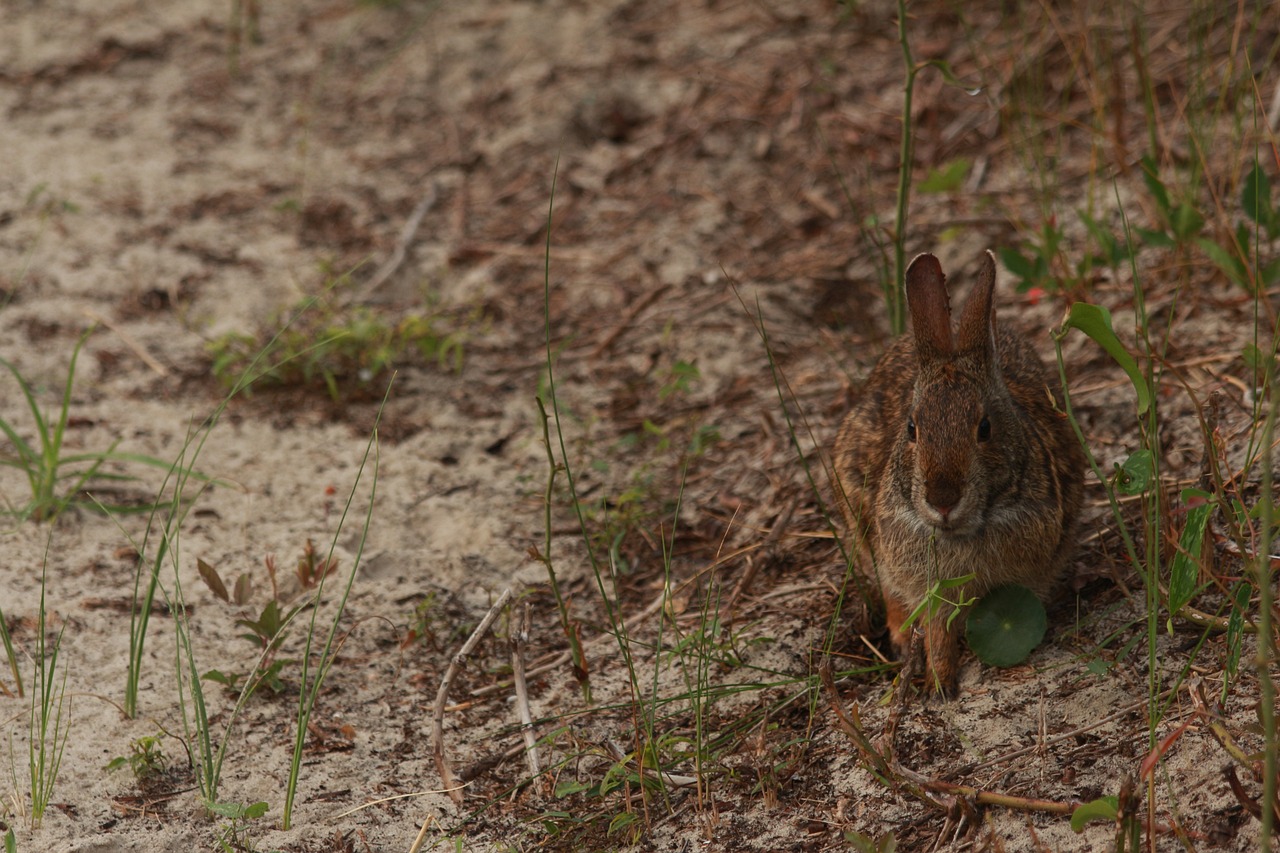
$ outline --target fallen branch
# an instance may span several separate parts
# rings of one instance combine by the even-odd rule
[[[434,703],[433,722],[430,744],[442,785],[449,793],[456,805],[461,805],[463,799],[461,785],[453,773],[444,751],[443,734],[443,722],[446,699],[453,681],[466,662],[467,657],[511,598],[511,588],[506,588],[457,653],[453,656],[443,678]]]
[[[527,759],[531,775],[534,779],[541,774],[536,744],[536,738],[529,704],[524,659],[530,628],[530,609],[526,602],[518,630],[513,632],[511,640],[511,655],[514,686]]]
[[[362,289],[362,297],[366,298],[396,272],[405,260],[408,248],[414,237],[424,216],[436,203],[438,196],[437,187],[432,183],[425,195],[415,208],[406,222],[388,260],[382,264]]]

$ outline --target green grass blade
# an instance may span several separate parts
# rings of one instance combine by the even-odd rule
[[[295,735],[282,818],[282,829],[289,830],[299,779],[302,753],[307,735],[309,722],[325,678],[332,664],[335,653],[334,646],[338,633],[339,624],[355,581],[365,546],[376,499],[379,468],[378,428],[391,392],[394,374],[378,410],[371,434],[331,542],[327,559],[331,561],[346,520],[356,496],[364,472],[372,454],[373,467],[369,501],[356,553],[341,596],[337,604],[324,645],[321,649],[315,675],[309,681],[313,642],[327,573],[321,577],[316,589],[302,660],[298,711],[295,723]]]

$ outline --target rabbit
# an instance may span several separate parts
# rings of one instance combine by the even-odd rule
[[[994,319],[995,257],[987,250],[953,335],[945,275],[935,255],[921,253],[906,269],[905,284],[912,331],[891,344],[868,377],[860,397],[842,423],[833,447],[836,498],[844,516],[849,546],[882,594],[892,646],[900,658],[908,653],[911,629],[902,626],[936,581],[974,574],[974,579],[942,595],[955,602],[974,600],[1001,584],[1021,584],[1045,600],[1052,594],[1074,545],[1083,487],[1084,454],[1057,400],[1043,362],[1024,338]],[[965,619],[944,604],[932,619],[926,610],[920,617],[929,683],[947,698],[956,694],[959,656],[958,632]]]

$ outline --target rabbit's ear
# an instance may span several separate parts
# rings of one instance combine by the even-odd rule
[[[989,250],[984,253],[977,277],[961,311],[957,336],[957,349],[961,351],[977,351],[989,356],[994,352],[994,289],[996,270],[994,254]]]
[[[938,260],[934,255],[926,253],[918,256],[908,265],[905,276],[906,294],[918,352],[923,356],[932,357],[950,355],[954,349],[950,320],[950,309],[944,274]]]

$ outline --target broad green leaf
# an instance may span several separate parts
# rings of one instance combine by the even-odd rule
[[[1149,488],[1154,472],[1154,458],[1152,452],[1146,449],[1141,449],[1130,455],[1123,464],[1117,466],[1117,481],[1116,486],[1121,493],[1127,495],[1136,495],[1141,494]]]
[[[1064,329],[1077,328],[1099,344],[1128,375],[1135,389],[1137,397],[1137,414],[1144,415],[1150,406],[1151,394],[1147,381],[1136,361],[1117,337],[1112,326],[1111,314],[1106,307],[1080,302],[1072,304]]]
[[[257,819],[263,817],[269,809],[269,805],[264,801],[260,801],[249,805],[244,808],[242,813],[244,818],[249,819]]]
[[[232,802],[228,803],[214,803],[206,802],[205,805],[213,813],[225,818],[234,819],[239,819],[244,815],[245,807],[241,804]]]
[[[587,783],[574,780],[566,780],[557,783],[554,789],[554,797],[561,798],[585,791],[589,790],[594,785]]]
[[[1092,674],[1101,677],[1107,675],[1113,666],[1112,663],[1101,658],[1093,658],[1087,662],[1086,669]]]
[[[1207,238],[1197,239],[1197,244],[1205,254],[1227,277],[1231,282],[1247,289],[1252,289],[1246,267],[1239,257],[1231,250],[1218,244],[1212,240]]]
[[[934,169],[919,183],[918,190],[923,193],[946,193],[960,189],[968,175],[971,167],[971,161],[966,158],[957,158]]]
[[[1135,227],[1133,230],[1139,237],[1142,244],[1148,246],[1159,248],[1173,248],[1176,244],[1173,238],[1165,232],[1160,230]]]
[[[613,817],[608,826],[606,833],[607,836],[612,836],[617,832],[635,823],[639,820],[639,816],[635,812],[627,811],[623,811]]]
[[[1261,273],[1262,286],[1268,287],[1280,281],[1280,257],[1263,266]],[[1280,220],[1277,224],[1280,225]]]
[[[1206,526],[1213,505],[1209,502],[1212,495],[1197,489],[1185,489],[1181,495],[1184,505],[1196,503],[1187,513],[1186,523],[1179,539],[1179,548],[1172,562],[1169,593],[1169,632],[1173,631],[1172,616],[1190,602],[1195,593],[1199,578],[1199,568],[1196,558],[1200,553]]]
[[[1096,821],[1116,822],[1119,812],[1119,804],[1118,797],[1112,796],[1105,796],[1081,805],[1074,810],[1071,820],[1071,826],[1074,832],[1081,834],[1088,823]]]
[[[1023,279],[1031,279],[1035,273],[1035,267],[1033,262],[1011,247],[1000,247],[998,251],[1001,261],[1010,272]]]
[[[1047,620],[1044,606],[1036,595],[1026,588],[1018,585],[1006,585],[994,589],[973,606],[967,617],[966,634],[969,646],[984,664],[1000,667],[1009,667],[1023,662],[1043,638],[1047,627]]]
[[[1252,169],[1246,177],[1242,193],[1241,202],[1245,215],[1254,222],[1264,227],[1269,237],[1274,238],[1280,229],[1280,222],[1272,205],[1269,179],[1256,159]]]
[[[1203,229],[1205,222],[1204,216],[1190,203],[1185,202],[1177,206],[1171,213],[1169,224],[1175,236],[1179,242],[1185,242],[1196,236]]]

